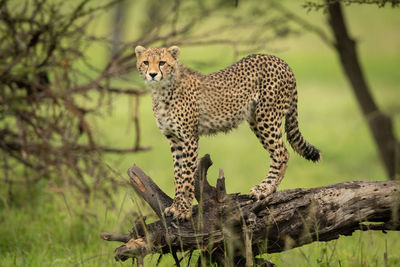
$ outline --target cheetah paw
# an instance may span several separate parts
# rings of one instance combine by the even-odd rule
[[[261,200],[265,201],[269,201],[272,197],[272,192],[273,194],[275,192],[274,188],[270,186],[269,187],[265,186],[267,185],[261,184],[253,187],[250,191],[250,196],[253,200],[257,201],[261,201]]]
[[[192,214],[191,210],[189,209],[179,208],[179,206],[174,203],[172,205],[164,210],[164,214],[167,216],[172,216],[174,220],[181,221],[181,222],[189,220]]]

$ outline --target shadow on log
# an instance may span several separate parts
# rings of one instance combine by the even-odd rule
[[[133,188],[150,206],[161,220],[150,224],[145,224],[145,218],[138,218],[130,234],[102,233],[101,237],[108,241],[119,241],[125,243],[115,250],[115,258],[122,261],[131,258],[141,259],[146,255],[152,253],[172,253],[177,265],[180,265],[176,252],[201,250],[198,264],[213,262],[219,265],[252,266],[256,255],[263,253],[276,253],[317,241],[328,241],[339,238],[340,235],[350,235],[357,230],[378,230],[382,231],[393,230],[400,230],[399,216],[400,212],[400,181],[362,181],[346,182],[318,188],[285,190],[274,193],[270,199],[265,201],[253,201],[249,195],[225,194],[225,179],[221,169],[216,187],[209,185],[206,175],[208,168],[212,165],[211,158],[207,155],[200,159],[196,177],[196,186],[195,195],[199,205],[194,206],[192,220],[179,223],[163,216],[163,210],[173,202],[136,164],[129,168],[128,173]],[[263,266],[273,266],[271,262],[257,263]]]

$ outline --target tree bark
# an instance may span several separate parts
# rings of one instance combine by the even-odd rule
[[[336,43],[335,45],[341,61],[343,69],[352,87],[354,93],[364,116],[372,133],[374,139],[378,149],[387,174],[390,179],[400,179],[400,144],[395,135],[394,132],[391,118],[380,111],[371,94],[362,70],[357,54],[355,41],[349,36],[342,11],[340,2],[327,0],[328,6],[329,23],[335,38]]]
[[[316,241],[327,241],[339,238],[340,235],[350,235],[357,230],[400,230],[399,216],[400,212],[400,181],[386,181],[382,182],[364,181],[347,182],[318,188],[285,190],[274,193],[270,202],[253,201],[249,195],[225,194],[224,174],[221,170],[216,188],[208,184],[206,174],[212,163],[208,154],[200,160],[196,178],[196,197],[200,205],[193,207],[193,216],[191,221],[179,223],[163,216],[162,210],[171,204],[171,199],[138,167],[134,165],[128,171],[132,187],[150,206],[161,220],[149,224],[145,224],[145,218],[138,218],[130,234],[101,233],[103,240],[124,242],[115,251],[115,259],[120,260],[137,257],[141,258],[150,253],[171,253],[175,255],[180,251],[191,251],[199,249],[204,256],[199,260],[215,262],[221,265],[250,266],[253,262],[253,257],[261,253],[272,253],[279,252]],[[263,266],[273,265],[269,262]],[[375,222],[370,224],[365,222]]]

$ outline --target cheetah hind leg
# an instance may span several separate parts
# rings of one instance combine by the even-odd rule
[[[284,176],[289,158],[289,154],[283,143],[281,126],[282,118],[276,117],[274,121],[270,122],[263,120],[257,120],[257,118],[249,120],[250,127],[266,150],[270,153],[270,165],[268,174],[260,184],[253,187],[250,192],[251,197],[256,200],[260,200],[269,201],[271,197],[272,193],[274,193],[281,182]],[[269,113],[273,115],[273,112]]]

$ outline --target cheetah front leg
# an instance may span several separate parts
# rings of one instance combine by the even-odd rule
[[[182,175],[181,171],[183,163],[182,162],[183,147],[180,144],[180,140],[174,136],[170,135],[166,135],[167,139],[169,140],[174,166],[174,173],[175,193],[176,196],[178,185],[182,183]],[[175,216],[176,211],[178,210],[176,200],[177,198],[175,197],[173,202],[171,206],[165,209],[164,212],[166,216]]]
[[[169,137],[174,163],[175,189],[175,196],[172,205],[165,209],[164,213],[168,216],[173,216],[173,218],[182,221],[187,220],[191,217],[192,211],[192,203],[194,196],[194,174],[197,166],[198,148],[198,138],[190,138],[182,141],[175,137]]]

